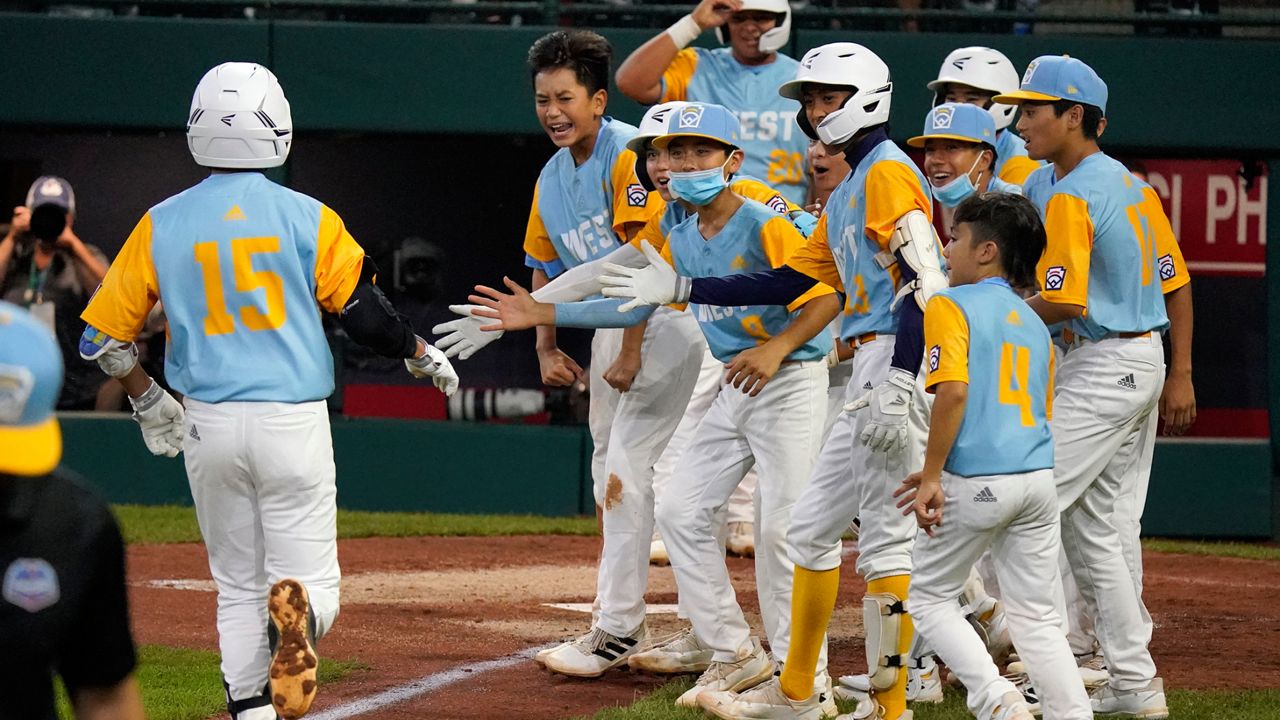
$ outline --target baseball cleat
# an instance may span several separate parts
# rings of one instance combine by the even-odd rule
[[[714,652],[701,644],[691,628],[686,629],[661,639],[649,647],[631,656],[628,661],[629,666],[634,670],[660,674],[701,673],[709,667]]]
[[[1022,698],[1028,710],[1033,716],[1038,717],[1042,715],[1042,710],[1037,689],[1032,683],[1028,675],[1024,673],[1011,674],[1007,672],[1003,677],[1011,682]]]
[[[1034,717],[1024,699],[1019,693],[1010,692],[1005,694],[992,712],[992,720],[1034,720]]]
[[[741,557],[754,557],[755,551],[754,526],[752,522],[734,522],[729,524],[726,542],[726,548],[729,553]]]
[[[556,648],[545,656],[543,663],[547,670],[568,676],[590,678],[598,677],[608,670],[623,663],[641,647],[646,635],[646,629],[643,624],[629,636],[617,636],[597,627],[578,639]]]
[[[871,689],[868,676],[864,674],[858,675],[839,676],[838,683],[834,689],[834,694],[837,699],[858,702],[863,702],[869,698]]]
[[[932,657],[925,657],[913,662],[908,668],[906,691],[906,698],[908,702],[932,703],[942,703],[944,698],[939,670]]]
[[[276,632],[277,641],[269,671],[272,704],[282,720],[294,720],[303,716],[309,709],[315,697],[317,688],[316,678],[318,659],[311,639],[309,599],[306,590],[298,580],[285,579],[277,582],[269,589],[268,612]]]
[[[651,541],[649,553],[649,560],[650,564],[660,566],[666,566],[670,564],[670,558],[664,542],[661,538],[656,538]]]
[[[739,693],[711,690],[704,691],[698,697],[698,704],[711,715],[728,720],[821,720],[829,715],[823,710],[819,694],[815,693],[802,700],[792,700],[781,689],[779,678],[775,676],[768,681]]]
[[[740,692],[760,684],[770,679],[774,672],[774,663],[763,649],[758,638],[751,638],[751,652],[732,662],[722,662],[712,661],[707,669],[698,679],[693,687],[677,698],[675,705],[692,708],[697,707],[700,694],[706,691],[723,691]]]
[[[1163,720],[1169,717],[1162,679],[1157,676],[1145,687],[1132,690],[1117,690],[1112,688],[1109,683],[1096,688],[1089,696],[1094,714],[1113,715],[1124,717],[1141,718],[1145,720]]]
[[[1096,653],[1088,655],[1076,657],[1079,672],[1084,685],[1091,690],[1107,683],[1109,679],[1109,673],[1104,656]]]
[[[573,641],[566,641],[537,651],[534,657],[534,661],[541,666],[545,666],[546,658],[551,654],[570,644]]]

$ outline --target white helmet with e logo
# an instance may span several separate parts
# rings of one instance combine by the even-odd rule
[[[267,68],[254,63],[228,61],[208,71],[201,80],[193,96],[187,127],[188,146],[196,162],[205,167],[232,169],[265,169],[282,165],[288,156],[293,135],[290,106],[276,77]]]

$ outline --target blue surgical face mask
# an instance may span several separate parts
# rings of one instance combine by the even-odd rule
[[[969,170],[969,171],[940,187],[933,188],[933,195],[944,207],[951,208],[955,207],[961,202],[976,192],[976,188],[969,176],[981,158],[981,153]]]
[[[685,200],[696,206],[705,206],[729,185],[724,172],[724,168],[730,160],[726,159],[725,164],[719,167],[699,171],[687,172],[671,172],[668,187],[674,197]]]

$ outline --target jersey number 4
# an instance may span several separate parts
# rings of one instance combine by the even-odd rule
[[[233,263],[235,293],[251,293],[261,288],[265,290],[266,313],[253,304],[241,306],[239,312],[241,322],[251,331],[272,330],[280,328],[286,321],[283,279],[273,271],[253,269],[253,255],[280,252],[280,237],[256,237],[251,238],[237,238],[230,241]],[[201,267],[208,313],[204,321],[204,329],[207,337],[235,332],[235,321],[227,305],[217,241],[197,243],[194,247],[195,260]]]
[[[1031,406],[1031,397],[1028,391],[1030,352],[1029,348],[1005,342],[1002,346],[998,392],[999,403],[1016,406],[1020,409],[1021,425],[1032,428],[1035,424]]]

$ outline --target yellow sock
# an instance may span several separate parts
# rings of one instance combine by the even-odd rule
[[[875,699],[884,710],[884,720],[897,720],[906,710],[906,667],[898,669],[897,677],[892,687],[875,692]],[[888,593],[906,601],[910,576],[905,574],[876,579],[868,582],[867,593]],[[913,635],[913,624],[909,615],[903,614],[898,639],[897,652],[904,657],[909,652]]]
[[[792,700],[802,700],[809,697],[813,692],[816,665],[829,621],[833,611],[838,592],[839,568],[826,571],[815,571],[796,566],[794,573],[790,646],[780,679],[781,690]]]

